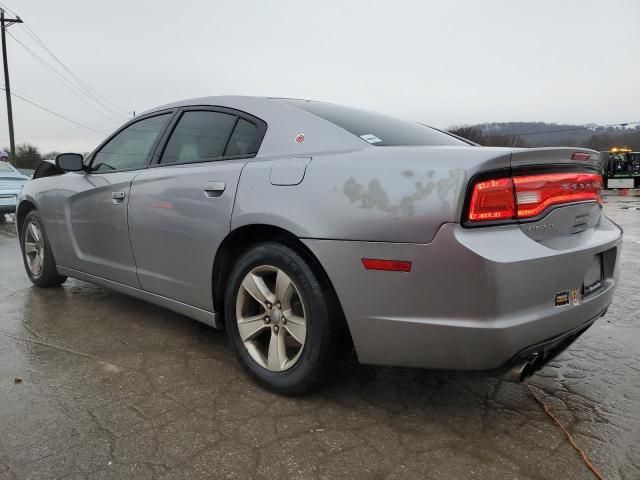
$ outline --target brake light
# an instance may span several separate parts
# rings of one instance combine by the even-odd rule
[[[474,186],[469,206],[468,221],[477,222],[516,219],[527,219],[536,217],[552,206],[583,201],[594,201],[601,203],[602,176],[598,174],[584,173],[551,173],[542,174],[508,177],[477,182]]]
[[[571,160],[581,161],[585,161],[590,159],[590,154],[582,152],[574,152],[571,157]]]
[[[514,218],[516,212],[514,190],[513,182],[511,178],[503,178],[478,182],[475,184],[471,200],[469,212],[469,220],[474,221],[501,220]]]

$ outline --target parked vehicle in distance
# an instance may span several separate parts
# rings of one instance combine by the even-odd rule
[[[46,174],[27,183],[20,196],[16,221],[27,273],[35,286],[59,286],[69,276],[88,281],[158,304],[217,328],[225,327],[242,365],[252,377],[271,390],[286,394],[301,393],[314,387],[330,367],[342,338],[351,340],[361,363],[440,369],[491,371],[519,381],[544,365],[605,313],[615,291],[621,230],[601,213],[602,157],[595,151],[567,148],[483,148],[424,125],[335,104],[293,99],[245,97],[206,97],[174,103],[151,110],[120,128],[90,155],[62,154],[55,160],[59,175]]]
[[[0,223],[4,223],[5,219],[5,214],[11,214],[16,211],[18,195],[24,184],[30,178],[21,173],[9,163],[5,162],[0,162]]]
[[[609,151],[601,152],[604,159],[604,164],[603,168],[604,174],[604,188],[612,189],[617,188],[636,188],[640,187],[640,152],[633,152],[631,149],[622,147],[612,147]]]

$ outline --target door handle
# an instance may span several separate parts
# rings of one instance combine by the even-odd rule
[[[112,199],[115,204],[121,204],[125,197],[125,192],[123,191],[112,192]]]
[[[226,187],[225,183],[220,181],[213,181],[209,182],[206,182],[203,187],[204,192],[207,197],[220,197],[224,191]]]

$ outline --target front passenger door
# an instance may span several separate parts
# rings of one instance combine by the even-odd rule
[[[128,206],[131,181],[142,171],[147,168],[156,147],[172,116],[173,111],[143,118],[125,127],[98,149],[85,172],[65,174],[58,196],[60,214],[63,218],[59,225],[62,230],[60,238],[67,238],[68,242],[61,242],[61,252],[57,260],[63,266],[129,286],[140,288],[130,242],[128,227]]]

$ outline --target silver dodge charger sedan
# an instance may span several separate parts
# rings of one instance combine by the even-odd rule
[[[602,160],[597,152],[574,148],[486,148],[426,126],[354,108],[298,99],[227,96],[192,99],[158,107],[126,123],[85,159],[76,154],[64,154],[40,168],[20,193],[16,220],[26,271],[35,286],[60,286],[68,276],[89,281],[162,306],[226,331],[244,369],[262,385],[281,394],[297,394],[313,388],[329,370],[339,346],[351,342],[361,363],[439,369],[486,371],[519,381],[545,365],[605,313],[615,290],[622,231],[602,214]]]

